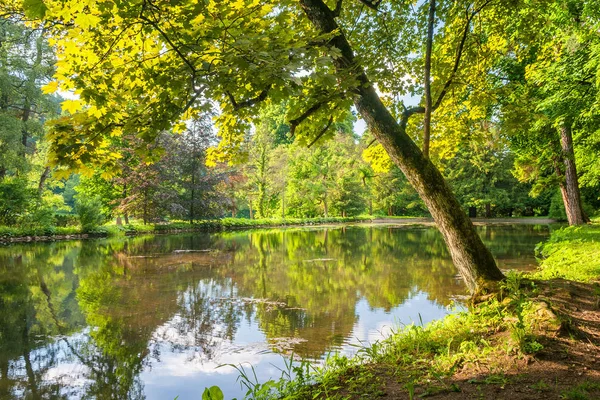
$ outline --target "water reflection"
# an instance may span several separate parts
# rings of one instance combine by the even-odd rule
[[[230,367],[215,368],[222,364],[252,363],[261,380],[279,375],[274,365],[282,365],[281,355],[295,354],[316,360],[333,350],[353,352],[352,344],[377,339],[397,322],[428,321],[443,316],[452,299],[466,290],[455,272],[439,233],[431,228],[347,227],[339,228],[271,230],[194,235],[165,236],[16,245],[0,248],[0,399],[33,398],[99,398],[103,399],[174,398],[198,398],[204,386],[220,383],[231,397],[241,393],[233,384],[236,374]],[[480,233],[504,268],[534,266],[533,247],[547,235],[548,227],[524,226],[516,227],[482,227]]]

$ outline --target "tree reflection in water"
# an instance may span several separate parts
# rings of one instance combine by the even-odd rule
[[[438,309],[466,291],[452,266],[440,234],[430,228],[368,227],[337,227],[331,228],[268,230],[206,234],[14,245],[0,249],[0,399],[76,398],[137,399],[146,397],[142,372],[161,365],[165,354],[182,354],[190,365],[226,363],[233,353],[243,354],[266,350],[316,359],[350,341],[360,320],[357,304],[367,302],[370,311],[393,312],[415,296],[426,296],[429,306]],[[521,226],[517,227],[485,227],[480,231],[502,266],[512,267],[533,262],[533,247],[547,235],[547,227]],[[237,334],[241,328],[255,330],[252,344]]]

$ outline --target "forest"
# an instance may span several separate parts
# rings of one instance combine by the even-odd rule
[[[0,224],[8,227],[81,225],[88,230],[112,220],[151,222],[188,221],[226,217],[264,218],[277,217],[303,218],[337,216],[428,216],[428,208],[358,114],[343,98],[324,102],[324,88],[341,91],[330,71],[330,55],[296,64],[286,91],[311,90],[313,98],[273,96],[251,116],[233,116],[203,91],[180,117],[142,130],[143,117],[142,103],[169,97],[171,91],[178,91],[181,98],[192,95],[180,86],[143,91],[144,85],[156,85],[172,69],[180,72],[185,58],[160,66],[145,60],[145,77],[112,63],[134,41],[140,47],[152,39],[141,32],[129,32],[130,40],[107,38],[77,57],[72,52],[82,47],[71,34],[58,39],[60,24],[27,22],[43,10],[48,19],[87,18],[99,21],[107,15],[76,9],[54,17],[48,4],[32,2],[24,13],[5,4],[1,24],[0,82],[1,94]],[[430,91],[441,93],[429,123],[432,135],[424,140],[424,121],[413,116],[405,130],[419,147],[427,143],[429,156],[448,182],[461,205],[471,216],[492,217],[546,216],[565,221],[567,159],[574,164],[583,214],[591,217],[600,206],[599,189],[597,95],[598,59],[595,26],[584,21],[595,16],[593,2],[566,1],[538,16],[535,5],[521,11],[521,21],[510,20],[510,29],[498,32],[504,20],[496,20],[502,5],[441,4],[434,19],[434,44],[429,59]],[[399,44],[374,36],[361,47],[369,75],[377,78],[382,98],[396,116],[426,101],[423,84],[423,56],[403,49],[422,48],[426,19],[420,10],[387,27],[402,40]],[[119,113],[113,107],[125,107],[108,96],[107,67],[122,69],[119,90],[138,91],[141,105],[131,103]],[[349,7],[347,12],[368,21],[385,24],[390,15],[402,13],[411,3],[396,5],[380,15]],[[251,81],[243,87],[228,81],[214,84],[229,96],[228,86],[250,94],[256,90]],[[387,59],[391,69],[377,72],[377,50]],[[565,148],[561,129],[568,129],[572,147]],[[112,43],[115,49],[101,60],[97,54]],[[85,32],[91,22],[83,22],[71,30]],[[190,57],[203,58],[200,50],[190,49]],[[312,103],[336,112],[310,108],[299,114]],[[236,63],[248,55],[228,54]],[[178,113],[158,107],[156,113]],[[178,106],[165,101],[164,108]],[[459,9],[466,8],[467,21]],[[88,59],[97,60],[92,69]]]

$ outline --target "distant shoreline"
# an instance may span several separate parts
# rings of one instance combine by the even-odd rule
[[[425,217],[400,217],[396,218],[382,217],[377,218],[349,217],[333,217],[298,220],[291,219],[283,220],[275,220],[271,223],[265,220],[233,219],[226,219],[218,221],[201,221],[193,225],[186,223],[146,225],[137,230],[135,225],[119,227],[115,226],[103,231],[66,234],[59,233],[53,234],[9,236],[0,236],[0,244],[4,244],[57,241],[68,240],[81,240],[114,237],[120,237],[154,234],[172,234],[202,232],[212,232],[269,228],[279,228],[335,225],[344,224],[355,224],[401,226],[435,226],[434,219]],[[475,226],[509,225],[546,225],[558,222],[549,218],[533,218],[481,218],[471,219]],[[224,222],[239,221],[239,224]]]

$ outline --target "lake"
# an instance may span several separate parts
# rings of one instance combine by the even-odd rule
[[[223,364],[253,366],[260,381],[279,377],[286,357],[293,355],[318,362],[332,352],[352,354],[358,345],[380,339],[400,324],[425,323],[448,314],[453,303],[459,307],[467,291],[454,268],[439,232],[433,227],[359,225],[224,232],[21,244],[0,247],[0,399],[76,398],[155,399],[199,399],[205,386],[220,385],[227,398],[243,396],[235,368]],[[535,269],[534,247],[549,235],[549,227],[540,225],[478,226],[478,231],[503,269]]]

